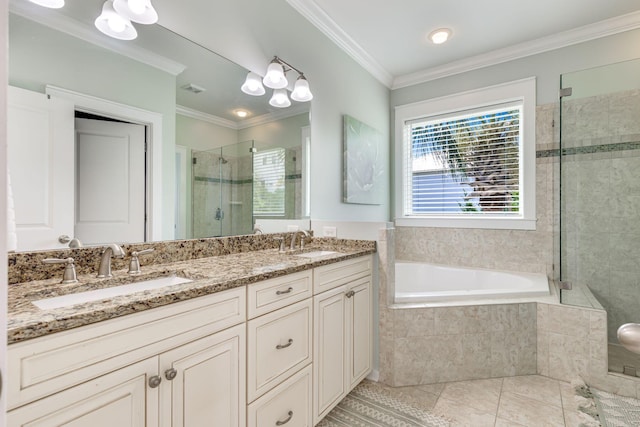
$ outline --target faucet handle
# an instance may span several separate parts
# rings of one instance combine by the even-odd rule
[[[280,237],[282,236],[278,237],[274,237],[273,239],[280,242],[279,245],[279,253],[284,253],[286,252],[285,245],[284,237]]]
[[[154,251],[154,248],[150,248],[140,251],[134,251],[131,253],[131,257],[128,274],[133,275],[141,274],[140,264],[138,258],[139,256],[148,254]]]
[[[49,258],[43,259],[42,263],[49,264],[59,264],[64,263],[66,264],[63,276],[62,284],[76,283],[78,282],[73,258],[70,257],[65,259]]]

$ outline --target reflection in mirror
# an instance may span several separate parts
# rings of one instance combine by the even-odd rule
[[[128,202],[114,202],[118,196],[127,193],[133,181],[121,167],[131,154],[121,149],[129,139],[117,135],[110,146],[100,145],[101,135],[85,145],[92,147],[93,157],[85,157],[90,150],[78,147],[79,136],[73,117],[88,112],[105,122],[119,121],[143,126],[148,149],[140,165],[144,172],[144,202],[145,220],[136,233],[124,231],[124,238],[107,230],[108,239],[123,243],[252,233],[256,224],[266,231],[284,231],[297,220],[309,217],[308,162],[310,140],[309,127],[309,103],[294,103],[292,107],[280,109],[269,106],[267,97],[248,96],[239,90],[248,71],[214,53],[158,25],[138,26],[139,38],[130,42],[113,41],[93,28],[94,15],[101,7],[102,1],[89,0],[81,2],[70,2],[61,10],[44,9],[24,1],[12,1],[9,19],[9,84],[40,96],[45,104],[59,103],[62,112],[49,112],[42,124],[59,124],[61,116],[68,122],[71,130],[58,131],[45,127],[37,131],[36,120],[20,116],[22,123],[14,121],[17,103],[10,105],[9,165],[15,199],[18,250],[65,248],[70,240],[59,238],[65,235],[88,244],[102,244],[106,241],[82,230],[91,230],[91,223],[118,222],[130,214]],[[207,201],[197,191],[197,185],[215,181],[228,188]],[[219,171],[199,172],[198,157],[227,160]],[[39,145],[24,144],[22,150],[15,147],[16,134],[37,139]],[[60,134],[64,149],[58,150],[59,141],[42,142],[41,135]],[[68,171],[66,181],[60,181],[60,170]],[[216,221],[218,208],[226,221]],[[280,157],[269,158],[266,153],[281,153]],[[96,172],[90,180],[83,171]],[[23,199],[26,194],[33,196],[26,205]],[[53,224],[60,218],[66,218],[62,225]],[[252,188],[240,196],[240,188]],[[77,161],[81,161],[85,171],[78,169]],[[80,194],[89,195],[81,203]],[[113,156],[108,164],[105,155]],[[103,110],[95,105],[108,105]],[[22,238],[26,230],[30,237]]]

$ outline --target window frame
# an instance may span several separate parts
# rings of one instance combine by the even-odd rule
[[[536,230],[536,179],[535,175],[536,161],[535,120],[536,96],[536,78],[532,77],[524,79],[441,97],[395,107],[395,226],[467,228],[494,229]],[[521,209],[520,215],[507,217],[499,214],[478,216],[465,216],[440,214],[408,214],[404,211],[407,194],[407,180],[410,175],[407,163],[407,149],[409,144],[405,144],[406,138],[407,122],[438,116],[454,115],[510,102],[522,102],[521,125],[522,137],[520,163],[521,185],[520,199]]]

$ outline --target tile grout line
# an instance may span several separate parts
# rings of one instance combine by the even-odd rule
[[[504,376],[501,380],[500,391],[498,401],[496,408],[495,416],[494,421],[494,427],[496,426],[498,418],[498,414],[502,397],[503,390],[504,384]]]

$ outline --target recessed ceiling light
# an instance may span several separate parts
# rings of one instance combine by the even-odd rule
[[[441,28],[431,32],[429,35],[429,39],[435,44],[441,44],[446,42],[450,36],[451,36],[452,32],[450,29],[446,28]]]
[[[244,118],[248,116],[248,112],[244,110],[237,110],[233,112],[235,115],[241,118]]]

